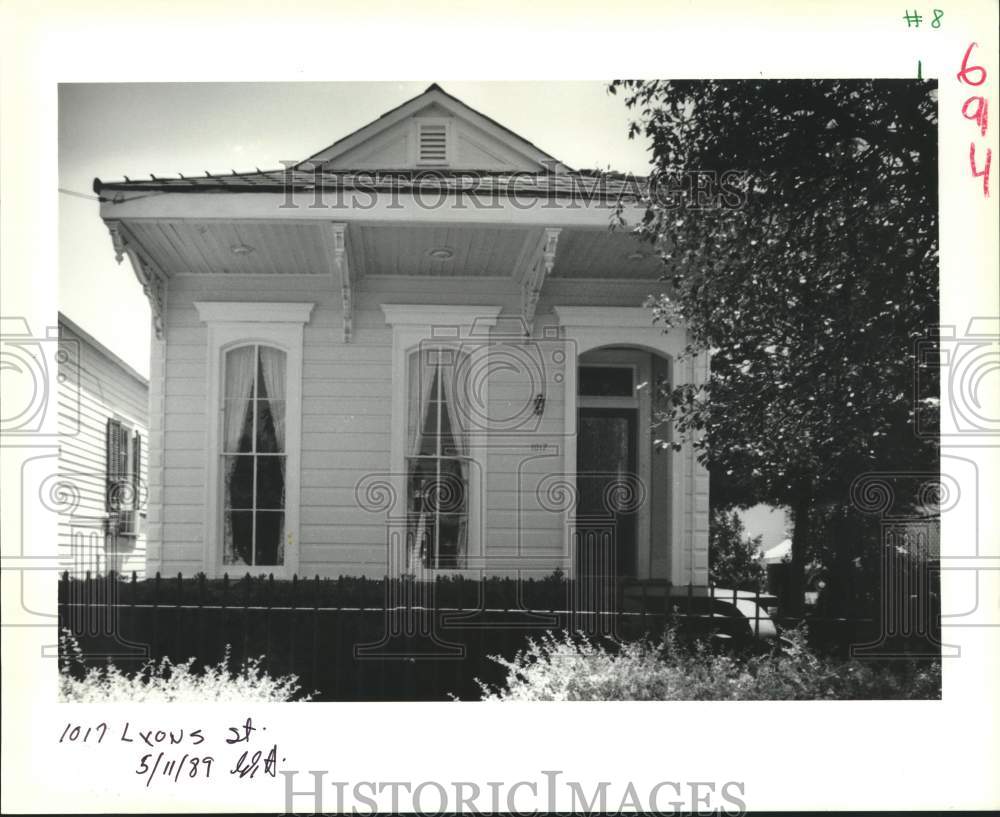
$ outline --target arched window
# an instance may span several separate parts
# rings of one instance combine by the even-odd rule
[[[409,357],[409,413],[407,451],[407,503],[409,526],[408,561],[411,568],[420,565],[427,568],[465,568],[468,554],[469,467],[468,412],[462,413],[467,400],[456,385],[457,351],[453,349],[422,347]]]
[[[223,430],[220,473],[223,481],[223,564],[242,566],[279,566],[284,564],[287,449],[286,445],[287,357],[285,351],[265,345],[253,344],[230,349],[224,357]]]
[[[407,515],[405,550],[394,569],[429,575],[423,571],[481,569],[485,555],[483,528],[487,438],[483,412],[489,408],[488,379],[491,328],[496,325],[501,306],[382,304],[381,308],[393,332],[392,373],[392,423],[390,447],[393,493]]]

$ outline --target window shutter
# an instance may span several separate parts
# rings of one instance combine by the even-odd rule
[[[141,447],[142,439],[139,433],[135,432],[133,439],[132,462],[131,474],[132,478],[132,508],[130,512],[130,531],[134,534],[138,534],[138,515],[140,508],[141,468]]]
[[[119,478],[124,481],[128,478],[129,470],[129,430],[125,427],[119,424],[121,438],[119,452],[120,450]]]
[[[418,124],[418,159],[420,163],[435,164],[446,164],[448,159],[447,154],[447,126],[443,124]]]
[[[107,421],[106,436],[106,510],[110,512],[118,510],[118,496],[117,483],[120,478],[120,468],[122,448],[122,428],[121,423],[110,417]]]
[[[137,431],[134,435],[132,472],[132,478],[136,507],[138,504],[141,469],[141,445],[142,439],[140,434]]]

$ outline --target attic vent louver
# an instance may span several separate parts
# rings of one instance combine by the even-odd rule
[[[446,164],[448,160],[448,137],[446,124],[428,124],[418,125],[418,161],[422,164]]]

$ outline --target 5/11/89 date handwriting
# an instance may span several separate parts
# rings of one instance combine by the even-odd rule
[[[177,783],[183,776],[190,779],[201,777],[205,779],[210,779],[214,758],[208,755],[199,757],[185,753],[181,758],[168,758],[162,750],[155,755],[151,753],[143,755],[135,772],[138,775],[145,775],[147,788],[158,774],[162,777]]]
[[[157,777],[176,783],[183,779],[210,779],[215,758],[210,755],[199,756],[185,753],[181,756],[167,754],[161,751],[155,754],[149,753],[142,756],[134,774],[145,776],[147,788]],[[243,751],[229,773],[241,779],[253,779],[259,771],[270,777],[276,777],[277,769],[277,747],[275,743],[264,755],[263,750]]]

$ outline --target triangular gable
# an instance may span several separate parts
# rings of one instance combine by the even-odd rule
[[[525,139],[432,84],[427,90],[317,153],[298,166],[312,169],[320,165],[324,170],[450,170],[501,172],[567,172],[569,168]]]

